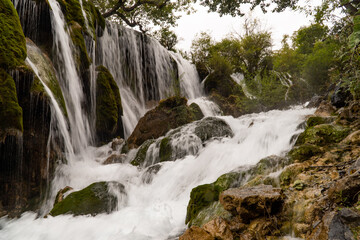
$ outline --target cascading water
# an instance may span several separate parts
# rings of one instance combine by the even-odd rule
[[[213,182],[222,174],[230,171],[241,166],[255,164],[262,158],[272,154],[281,155],[291,148],[290,138],[301,131],[297,127],[303,120],[306,115],[313,113],[314,109],[295,108],[287,111],[272,111],[265,113],[246,115],[236,119],[228,116],[222,117],[229,125],[234,133],[234,138],[223,138],[210,141],[195,155],[189,155],[173,162],[164,162],[159,172],[153,175],[150,183],[144,182],[142,177],[147,169],[139,169],[127,163],[105,165],[101,164],[111,152],[110,144],[97,149],[92,149],[93,158],[81,163],[81,166],[73,167],[68,169],[69,185],[79,189],[97,181],[116,181],[124,184],[127,197],[118,210],[109,214],[100,214],[95,217],[87,216],[75,216],[67,215],[36,219],[36,214],[26,212],[20,219],[14,220],[3,218],[0,221],[1,232],[0,239],[76,239],[168,239],[181,233],[185,228],[184,222],[189,195],[192,188],[201,184]]]
[[[81,151],[87,147],[92,140],[92,136],[88,120],[82,109],[82,104],[84,100],[84,94],[82,90],[82,85],[75,66],[75,62],[73,58],[71,49],[72,43],[67,32],[66,33],[64,18],[59,5],[55,0],[49,0],[49,3],[52,9],[52,23],[54,38],[54,48],[57,64],[56,63],[57,69],[58,77],[66,103],[68,111],[71,133],[71,138],[75,151]]]

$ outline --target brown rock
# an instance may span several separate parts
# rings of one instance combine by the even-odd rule
[[[360,145],[360,130],[358,130],[354,132],[347,136],[342,142],[342,143],[349,144]]]
[[[113,154],[109,156],[103,163],[104,165],[116,163],[123,163],[126,158],[126,154]]]
[[[64,199],[64,194],[69,191],[72,190],[73,190],[73,188],[68,186],[66,186],[66,187],[58,191],[57,196],[56,194],[54,205],[60,202]]]
[[[243,221],[247,222],[252,219],[256,218],[260,216],[268,216],[277,213],[281,208],[283,201],[283,196],[281,188],[274,188],[270,185],[259,185],[254,187],[240,188],[232,188],[225,191],[221,193],[220,197],[220,201],[223,206],[225,210],[230,211],[234,215],[240,215]]]
[[[111,144],[111,147],[113,151],[117,151],[121,149],[120,148],[124,143],[125,142],[124,139],[120,138],[117,138],[113,139],[113,140]]]
[[[208,232],[215,238],[221,240],[233,240],[233,236],[231,232],[230,227],[227,221],[220,217],[219,217],[215,219],[214,219],[203,226],[203,229]]]
[[[315,112],[314,115],[321,117],[329,117],[335,112],[335,108],[331,105],[331,103],[327,101],[323,101]]]
[[[345,177],[336,182],[328,191],[328,195],[330,199],[337,203],[349,204],[353,204],[357,202],[358,200],[358,195],[360,191],[360,171],[356,172],[351,175]]]
[[[179,97],[172,97],[165,100],[161,100],[156,108],[147,112],[139,121],[133,132],[130,136],[127,141],[129,148],[135,148],[139,146],[144,142],[149,139],[155,139],[166,134],[170,130],[191,122],[197,120],[190,108],[186,104],[188,99]]]
[[[187,229],[185,233],[181,236],[180,235],[179,240],[215,240],[210,234],[203,229],[199,227],[195,226],[190,227],[192,228]]]

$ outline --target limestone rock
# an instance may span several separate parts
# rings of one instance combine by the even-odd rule
[[[124,162],[126,158],[126,154],[113,154],[109,156],[103,163],[105,165],[116,163],[122,163]]]
[[[208,232],[201,228],[196,226],[192,226],[191,228],[187,229],[185,233],[181,236],[180,235],[179,240],[215,240],[215,238],[211,236]]]
[[[125,140],[121,138],[117,138],[113,139],[113,140],[111,144],[111,147],[113,151],[119,151],[121,147],[122,147],[125,142]]]
[[[319,106],[315,112],[314,114],[317,116],[322,117],[330,117],[335,111],[334,107],[328,102],[327,101],[323,101]]]
[[[203,226],[203,229],[208,232],[215,238],[221,240],[233,240],[233,236],[231,232],[229,224],[228,225],[227,221],[220,217],[214,219]]]
[[[256,218],[260,216],[266,216],[277,213],[280,209],[283,201],[283,196],[281,188],[274,188],[269,185],[259,185],[259,186],[244,188],[232,188],[225,191],[220,194],[220,201],[224,208],[229,211],[234,215],[239,215],[244,221],[248,221],[252,219]]]

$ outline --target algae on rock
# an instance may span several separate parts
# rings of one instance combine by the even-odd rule
[[[20,22],[19,17],[11,1],[9,0],[0,0],[0,56],[0,68],[4,68],[5,70],[12,69],[18,66],[23,65],[26,57],[26,51],[25,38]]]
[[[124,137],[124,133],[122,121],[121,117],[123,113],[120,94],[119,89],[117,85],[110,72],[103,66],[99,66],[96,68],[98,75],[97,74],[96,85],[97,88],[96,93],[96,130],[98,141],[102,142],[109,141],[117,136]]]
[[[109,183],[115,186],[120,192],[124,193],[124,187],[122,184],[115,182],[96,182],[83,189],[79,191],[70,193],[66,198],[59,202],[55,204],[53,208],[50,212],[50,215],[55,216],[63,214],[84,215],[90,214],[94,215],[105,212],[108,213],[112,211],[116,208],[117,204],[117,197],[109,193]]]
[[[23,124],[22,109],[19,105],[17,97],[15,83],[11,76],[2,69],[0,67],[0,130],[5,130],[10,128],[14,128],[20,131],[23,131]]]

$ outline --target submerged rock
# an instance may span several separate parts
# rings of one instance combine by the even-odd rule
[[[283,201],[284,196],[280,188],[274,188],[269,185],[259,185],[259,186],[244,188],[232,188],[225,191],[220,195],[220,203],[224,206],[225,210],[229,211],[234,215],[239,215],[243,221],[248,221],[256,218],[260,216],[268,216],[276,213],[280,211]]]
[[[117,198],[113,194],[109,193],[109,184],[117,188],[120,193],[125,194],[124,187],[122,184],[115,182],[98,182],[90,185],[82,190],[70,193],[66,198],[59,202],[55,204],[53,208],[50,212],[50,215],[55,216],[63,214],[84,215],[89,215],[87,214],[95,215],[106,212],[107,213],[111,212],[116,208],[117,204]]]

